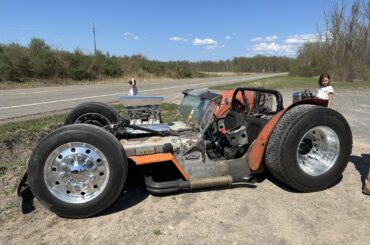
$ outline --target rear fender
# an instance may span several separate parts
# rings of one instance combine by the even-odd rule
[[[301,100],[291,105],[278,113],[273,117],[270,120],[261,131],[256,139],[252,145],[248,157],[248,162],[249,166],[252,171],[257,171],[261,168],[263,161],[268,141],[276,125],[285,112],[298,105],[305,104],[310,104],[322,106],[326,106],[326,101],[319,99],[307,99]]]

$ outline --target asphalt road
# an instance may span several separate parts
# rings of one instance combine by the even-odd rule
[[[46,87],[27,89],[0,90],[0,122],[4,122],[13,119],[27,117],[41,114],[49,112],[61,111],[72,108],[83,102],[92,101],[98,101],[108,103],[117,101],[117,95],[127,95],[130,86],[125,82],[120,83],[106,83],[90,85],[61,86],[57,87]],[[164,96],[166,102],[172,102],[177,100],[182,96],[180,92],[187,88],[203,88],[223,84],[245,81],[252,81],[257,79],[280,75],[285,73],[279,74],[257,74],[241,76],[193,79],[168,80],[164,81],[138,83],[139,95],[157,95]]]

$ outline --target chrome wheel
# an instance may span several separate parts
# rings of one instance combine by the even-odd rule
[[[60,146],[51,153],[47,159],[44,168],[44,178],[47,188],[55,197],[64,202],[71,203],[85,203],[94,199],[102,193],[106,187],[109,179],[109,164],[104,154],[98,149],[90,144],[78,142],[72,142]]]
[[[340,146],[338,137],[335,131],[330,128],[326,126],[317,126],[308,131],[302,138],[299,143],[297,155],[298,164],[301,169],[307,174],[313,176],[318,176],[326,173],[332,168],[336,161],[339,155],[340,150]]]
[[[95,125],[101,127],[112,124],[111,123],[110,120],[106,117],[100,114],[96,113],[85,113],[77,118],[74,123],[78,124],[79,123],[85,123]]]

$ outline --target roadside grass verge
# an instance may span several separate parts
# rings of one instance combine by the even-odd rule
[[[77,81],[79,80],[65,79],[55,79],[43,80],[39,79],[22,82],[0,82],[0,89],[24,89],[28,88],[47,87],[60,86],[83,85],[101,84],[110,83],[118,83],[127,84],[128,80],[133,77],[137,79],[139,83],[144,82],[154,82],[160,80],[168,80],[173,78],[166,77],[154,76],[149,75],[144,77],[138,77],[134,75],[130,76],[127,76],[115,78],[104,78],[93,80],[83,80]]]
[[[160,81],[171,80],[176,80],[176,78],[165,76],[157,76],[150,74],[146,74],[142,76],[132,75],[125,75],[124,77],[110,78],[109,77],[92,80],[83,80],[61,79],[52,79],[46,80],[39,79],[31,80],[23,82],[0,82],[0,90],[11,89],[24,89],[28,88],[49,87],[61,86],[82,85],[94,85],[110,83],[118,83],[127,84],[129,80],[133,77],[137,80],[139,84],[142,83],[147,83]],[[211,74],[199,73],[192,78],[196,78],[217,77],[219,76],[215,74]]]
[[[234,89],[238,87],[261,87],[275,89],[288,89],[292,90],[293,89],[298,90],[311,89],[313,92],[318,86],[318,78],[314,77],[308,77],[290,76],[284,75],[275,77],[262,79],[252,82],[245,82],[235,83],[227,85],[223,85],[211,87],[211,89],[219,90],[223,90]],[[337,89],[341,90],[359,90],[370,91],[370,82],[337,82],[333,81],[332,85],[336,91]]]
[[[23,121],[12,122],[0,125],[0,137],[1,141],[11,140],[14,139],[21,134],[32,134],[39,133],[45,131],[49,131],[62,125],[67,114],[66,113],[58,115],[52,115],[35,119],[31,119]]]

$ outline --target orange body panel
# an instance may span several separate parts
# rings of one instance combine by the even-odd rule
[[[230,110],[232,97],[234,93],[235,90],[229,90],[222,93],[222,99],[220,105],[215,111],[214,115],[218,118],[224,118]],[[254,105],[254,92],[252,91],[246,91],[246,96],[251,109]],[[236,98],[241,102],[245,101],[244,100],[242,96],[242,93],[241,92],[237,94]]]
[[[157,154],[138,156],[130,156],[129,158],[134,161],[136,165],[142,165],[156,163],[161,162],[172,161],[177,168],[186,180],[190,179],[181,166],[173,155],[174,154],[168,153],[158,153]]]
[[[277,123],[286,110],[282,110],[284,111],[281,111],[272,118],[264,127],[261,131],[256,139],[254,144],[250,147],[252,147],[248,156],[248,161],[250,169],[254,171],[258,170],[261,165],[262,161],[264,157],[265,150],[270,136]]]
[[[316,105],[325,106],[326,102],[320,99],[306,99],[297,102],[291,105],[287,108],[281,111],[274,116],[265,126],[261,131],[257,138],[256,137],[255,143],[250,147],[252,147],[248,156],[248,163],[251,170],[254,171],[258,170],[261,167],[268,141],[277,123],[284,113],[293,107],[302,104],[312,104]]]

